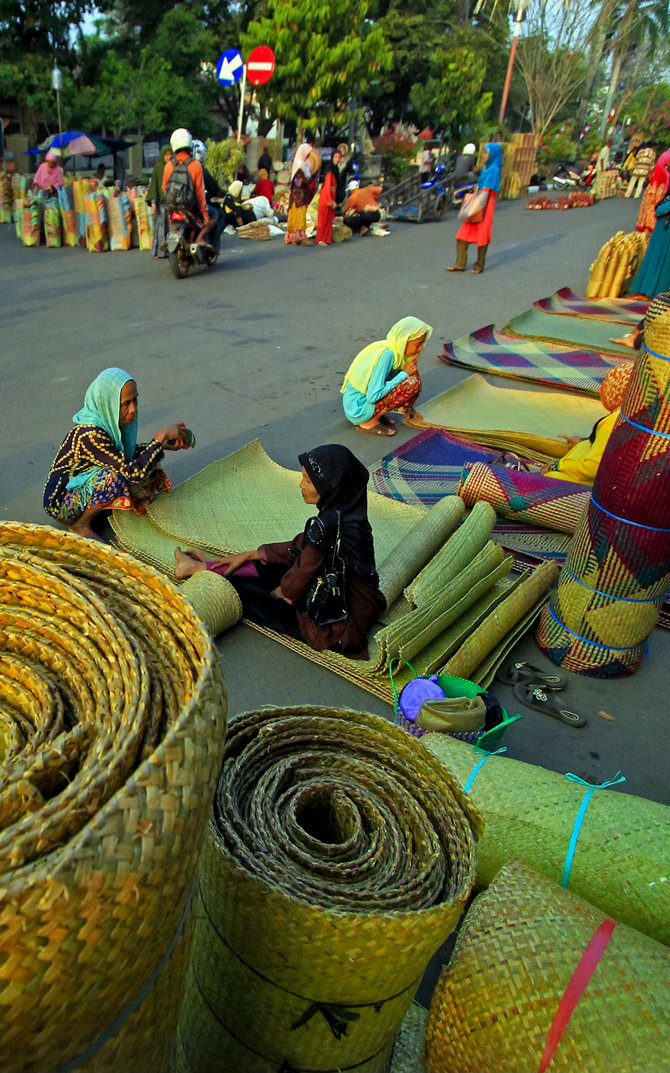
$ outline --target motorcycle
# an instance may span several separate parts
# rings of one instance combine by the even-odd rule
[[[195,240],[200,229],[196,224],[194,218],[188,213],[179,209],[168,209],[169,228],[166,241],[166,245],[170,266],[175,277],[180,280],[187,275],[191,267],[195,265],[203,265],[210,268],[216,261],[220,252],[216,248],[197,244]]]
[[[588,178],[565,162],[561,162],[556,167],[552,182],[555,189],[583,189],[590,185]]]

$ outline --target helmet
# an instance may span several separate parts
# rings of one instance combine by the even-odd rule
[[[348,182],[347,189],[350,192],[357,189],[360,187],[360,181],[353,179]]]
[[[186,149],[190,152],[193,144],[193,140],[190,132],[184,128],[178,128],[172,132],[170,139],[170,145],[173,152]]]
[[[463,155],[476,155],[476,147],[474,143],[467,143],[463,149]]]
[[[200,139],[193,139],[191,152],[193,157],[202,164],[205,163],[207,155],[207,149],[205,144]]]

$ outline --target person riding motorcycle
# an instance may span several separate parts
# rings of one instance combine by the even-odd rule
[[[193,213],[195,223],[200,229],[195,241],[199,245],[208,246],[212,244],[205,238],[213,231],[217,220],[209,215],[207,207],[202,164],[192,157],[193,139],[190,132],[184,128],[176,128],[170,138],[170,144],[174,155],[172,161],[166,163],[163,178],[162,187],[165,192],[168,182],[176,164],[186,164],[192,181],[198,204],[199,213]]]
[[[213,199],[224,199],[226,194],[214,177],[205,166],[207,155],[206,145],[200,139],[194,139],[192,145],[192,157],[201,164],[208,212],[210,217],[214,217],[215,222],[212,234],[212,245],[218,250],[220,246],[220,237],[226,222],[225,212],[222,207],[213,204]]]

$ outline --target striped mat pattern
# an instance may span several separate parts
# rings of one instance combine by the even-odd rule
[[[619,323],[633,327],[645,316],[649,301],[620,298],[601,298],[589,299],[573,291],[568,286],[560,289],[554,294],[533,303],[534,307],[548,313],[568,316],[589,317],[610,322]]]

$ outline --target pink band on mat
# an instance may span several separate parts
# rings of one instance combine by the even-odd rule
[[[607,917],[598,928],[586,948],[569,982],[561,999],[548,1034],[543,1055],[537,1073],[546,1073],[555,1054],[559,1043],[573,1013],[606,949],[617,923],[613,918]]]

